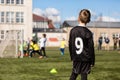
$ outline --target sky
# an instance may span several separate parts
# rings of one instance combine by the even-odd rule
[[[92,17],[92,21],[96,21],[100,19],[101,16],[102,18],[102,20],[105,21],[110,21],[117,22],[115,21],[119,22],[118,21],[120,22],[120,0],[33,0],[33,13],[41,16],[47,17],[53,20],[53,22],[60,23],[64,22],[66,20],[77,20],[78,15],[80,11],[80,10],[85,9],[89,9],[91,11]]]

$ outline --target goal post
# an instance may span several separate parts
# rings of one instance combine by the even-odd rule
[[[23,30],[8,30],[10,31],[6,31],[4,40],[1,40],[0,45],[0,52],[1,50],[0,54],[0,58],[18,58],[19,48],[20,43],[23,43],[23,38],[22,40],[23,36]],[[22,55],[21,54],[20,58],[23,58],[23,51],[22,53],[21,51]]]

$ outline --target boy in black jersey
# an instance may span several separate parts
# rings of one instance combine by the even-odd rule
[[[70,80],[76,80],[76,79],[79,73],[80,75],[81,73],[81,80],[87,80],[87,76],[90,72],[92,66],[94,66],[95,60],[94,46],[93,39],[93,35],[91,31],[86,27],[85,26],[86,24],[90,22],[91,15],[89,10],[85,9],[84,9],[80,11],[78,19],[79,25],[74,27],[74,28],[71,29],[69,39],[69,50],[71,59],[73,62],[73,68],[70,78]]]

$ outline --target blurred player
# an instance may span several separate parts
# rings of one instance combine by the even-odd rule
[[[64,51],[65,49],[66,43],[64,38],[62,38],[62,40],[60,44],[60,49],[61,55],[64,55]]]
[[[48,57],[46,55],[46,51],[45,50],[47,38],[46,39],[46,34],[41,35],[44,36],[39,40],[40,44],[40,52],[42,53],[43,52],[42,56],[43,55],[44,57]]]
[[[81,73],[81,80],[87,80],[87,77],[90,72],[91,68],[91,66],[94,66],[95,58],[94,50],[93,35],[91,31],[86,27],[85,27],[87,23],[91,22],[90,21],[91,15],[89,10],[85,9],[84,9],[80,11],[78,19],[79,25],[74,27],[73,28],[70,32],[69,41],[69,48],[71,60],[73,61],[73,68],[70,78],[70,80],[76,80],[76,79],[79,73],[80,75]]]
[[[39,50],[39,46],[34,40],[33,43],[32,47],[33,49],[30,53],[30,57],[32,57],[32,54],[38,53],[39,54],[39,58],[43,58],[43,57]]]

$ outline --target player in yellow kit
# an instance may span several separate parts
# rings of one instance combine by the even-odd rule
[[[39,52],[40,48],[39,50],[39,45],[33,41],[32,45],[29,46],[32,48],[32,49],[30,53],[30,56],[31,58],[33,53],[38,53],[39,54],[39,58],[42,58],[42,55],[40,51]]]
[[[61,55],[65,55],[64,54],[66,43],[64,38],[63,38],[60,44],[60,49]]]

